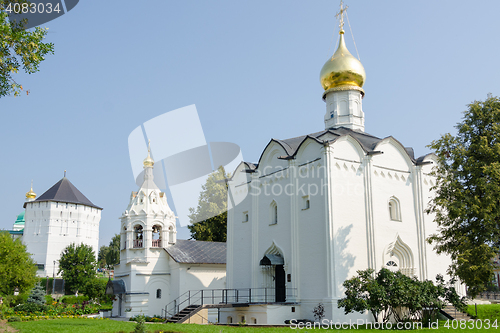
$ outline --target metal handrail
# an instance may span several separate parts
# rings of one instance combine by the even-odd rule
[[[276,302],[276,288],[243,288],[241,289],[213,289],[191,290],[187,291],[166,305],[162,312],[162,316],[167,319],[180,312],[180,310],[192,305],[221,304],[256,303],[284,303],[282,302]],[[285,299],[289,300],[296,298],[296,288],[283,288],[285,293]]]

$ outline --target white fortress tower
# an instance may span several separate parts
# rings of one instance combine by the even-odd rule
[[[32,188],[26,195],[27,200],[24,204],[25,212],[25,222],[22,240],[27,247],[27,252],[31,254],[38,266],[38,276],[48,276],[57,275],[58,267],[58,261],[64,248],[73,243],[78,245],[82,243],[91,246],[97,257],[99,237],[99,226],[102,208],[95,205],[80,192],[67,178],[65,176],[37,199]]]

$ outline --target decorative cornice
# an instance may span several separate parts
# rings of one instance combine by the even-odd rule
[[[363,89],[357,86],[340,86],[338,87],[330,88],[323,93],[322,99],[324,100],[326,99],[326,95],[331,92],[344,91],[354,90],[360,92],[362,96],[363,99],[365,94],[365,93]]]

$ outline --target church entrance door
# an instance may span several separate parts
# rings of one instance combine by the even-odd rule
[[[285,302],[286,300],[286,290],[285,273],[283,265],[275,265],[275,302]]]

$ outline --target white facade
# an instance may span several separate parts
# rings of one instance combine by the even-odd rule
[[[24,204],[25,210],[25,221],[22,240],[27,247],[27,251],[38,265],[37,276],[58,276],[59,261],[62,251],[72,243],[78,245],[83,243],[92,247],[96,256],[98,252],[99,232],[99,226],[102,208],[95,206],[64,177],[50,189],[35,200],[29,200]]]
[[[300,319],[314,320],[313,309],[322,302],[326,311],[326,319],[338,322],[360,319],[373,321],[372,315],[355,313],[347,316],[337,306],[337,301],[344,296],[343,282],[356,275],[358,270],[387,268],[400,271],[409,276],[432,280],[439,274],[445,275],[451,261],[449,257],[436,254],[425,240],[438,229],[433,216],[423,213],[432,195],[431,188],[436,183],[430,172],[437,159],[431,154],[415,159],[412,148],[406,148],[391,136],[381,139],[364,132],[364,114],[361,106],[364,92],[361,88],[365,78],[363,66],[346,50],[342,30],[338,50],[322,69],[321,79],[324,90],[323,99],[326,103],[325,131],[285,140],[271,140],[261,155],[258,164],[242,163],[235,171],[229,185],[229,200],[243,201],[228,212],[227,288],[253,288],[271,293],[273,299],[246,307],[221,309],[221,323],[244,322],[251,324],[284,324],[285,320]]]
[[[230,188],[233,196],[242,196],[248,193],[243,202],[228,212],[227,288],[276,288],[274,266],[262,267],[259,261],[267,254],[277,254],[283,258],[285,274],[283,283],[287,289],[286,301],[292,304],[282,305],[290,310],[281,316],[270,316],[264,305],[233,309],[223,309],[224,317],[238,318],[238,323],[244,315],[248,324],[255,317],[259,324],[282,324],[285,319],[313,319],[312,311],[321,301],[327,310],[327,318],[337,321],[346,320],[342,310],[337,309],[337,300],[343,297],[343,282],[356,274],[356,270],[395,268],[408,275],[414,275],[421,279],[434,279],[437,274],[445,274],[450,262],[448,257],[437,255],[425,239],[438,229],[432,217],[423,213],[432,193],[430,189],[435,181],[430,173],[435,156],[429,155],[417,160],[413,159],[399,142],[391,137],[377,141],[370,151],[360,144],[360,137],[366,135],[355,131],[333,129],[319,134],[303,137],[292,159],[279,159],[283,156],[289,156],[287,141],[271,141],[264,151],[257,167],[242,163],[235,172]],[[368,319],[369,316],[352,315]]]
[[[205,263],[194,260],[181,260],[175,256],[175,252],[179,247],[183,249],[192,242],[198,245],[206,242],[189,241],[176,239],[176,219],[167,202],[166,196],[155,184],[153,178],[153,162],[148,155],[145,164],[144,181],[139,190],[131,194],[129,205],[121,217],[121,241],[120,264],[115,267],[115,280],[123,281],[124,288],[123,293],[117,293],[113,308],[113,316],[120,316],[131,317],[141,314],[152,316],[161,315],[165,306],[185,293],[190,290],[213,289],[220,289],[225,288],[225,258],[219,263]],[[223,249],[225,254],[225,243]]]

